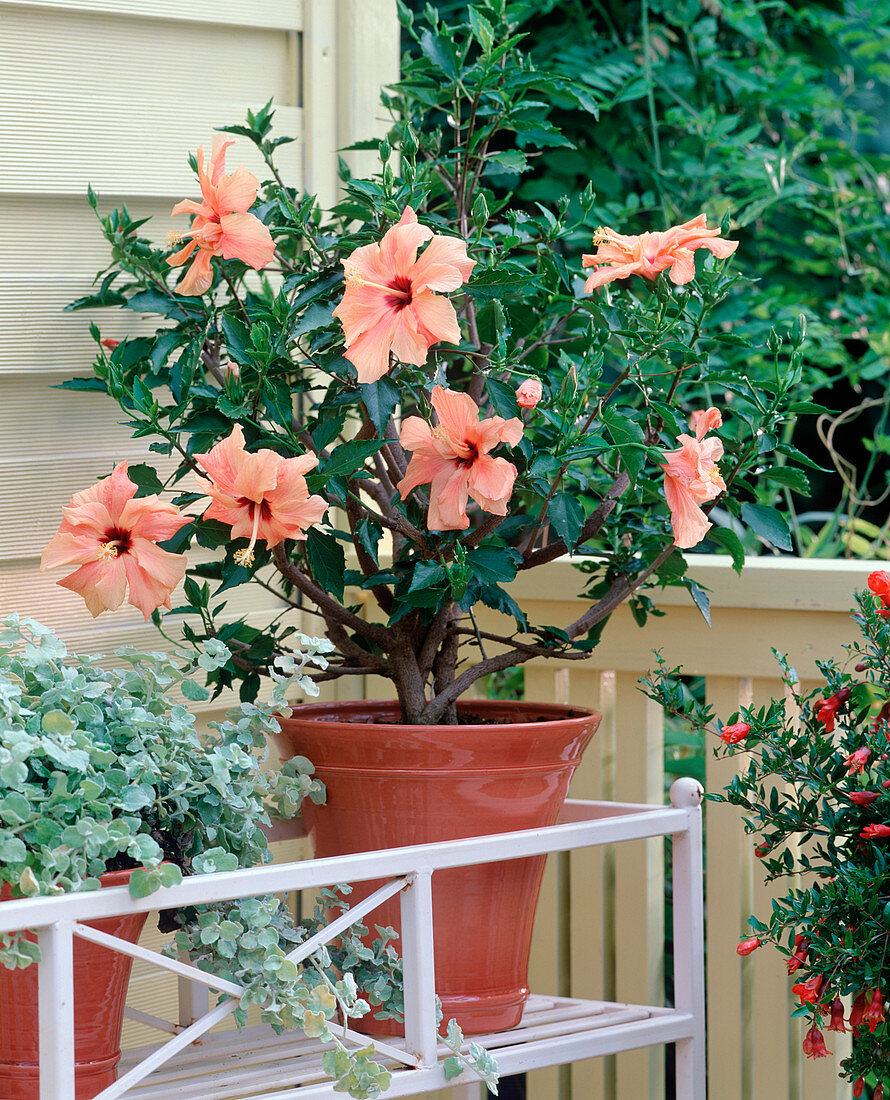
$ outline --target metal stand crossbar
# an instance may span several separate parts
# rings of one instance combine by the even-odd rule
[[[400,894],[406,1014],[405,1039],[374,1044],[393,1075],[387,1097],[417,1095],[451,1085],[455,1100],[476,1100],[480,1089],[468,1074],[446,1083],[442,1062],[447,1053],[436,1034],[431,881],[436,870],[665,835],[672,836],[674,855],[674,910],[675,1008],[532,996],[517,1029],[471,1039],[494,1052],[503,1073],[514,1073],[664,1043],[676,1043],[677,1095],[687,1100],[705,1100],[701,788],[694,780],[678,780],[671,789],[671,807],[568,801],[560,824],[546,828],[195,877],[141,899],[131,898],[125,886],[89,893],[6,902],[0,908],[0,934],[26,928],[36,929],[43,956],[39,966],[40,1100],[74,1100],[73,941],[75,935],[176,973],[180,983],[180,1020],[176,1024],[133,1011],[132,1015],[174,1035],[161,1044],[128,1053],[121,1064],[122,1076],[95,1099],[207,1100],[291,1100],[298,1085],[300,1100],[336,1097],[320,1068],[324,1045],[297,1034],[278,1036],[265,1027],[206,1037],[198,1047],[193,1043],[236,1008],[242,987],[85,925],[86,920],[278,892],[318,888],[345,881],[390,880],[382,887],[289,953],[297,963],[395,894]],[[338,1026],[343,1041],[366,1045],[367,1038]],[[227,995],[214,1009],[207,1010],[208,988]]]

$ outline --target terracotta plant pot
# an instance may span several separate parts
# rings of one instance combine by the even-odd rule
[[[132,962],[130,957],[81,939],[74,938],[74,1003],[76,1100],[90,1100],[116,1080],[116,1068],[121,1056],[120,1046],[124,1009]],[[38,964],[23,969],[11,971],[0,965],[0,1099],[5,1100],[39,1100]],[[147,913],[88,921],[89,926],[133,943],[140,937]],[[125,885],[130,880],[131,869],[101,875],[102,887]],[[9,887],[4,885],[0,901],[10,900]]]
[[[287,719],[281,719],[282,731],[277,740],[282,756],[308,756],[328,791],[325,806],[304,803],[304,818],[317,858],[545,826],[556,822],[573,772],[602,717],[594,711],[556,705],[472,700],[458,705],[463,724],[450,726],[400,726],[396,702],[360,701],[302,705]],[[436,872],[433,878],[436,984],[446,1020],[455,1017],[466,1034],[509,1029],[518,1023],[528,994],[527,971],[535,909],[546,857],[535,857]],[[366,918],[367,925],[400,927],[398,898],[393,898]],[[359,901],[380,886],[379,882],[357,884],[349,900]],[[392,1021],[361,1028],[380,1034],[396,1032]]]

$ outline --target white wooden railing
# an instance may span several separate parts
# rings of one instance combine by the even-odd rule
[[[677,1094],[687,1100],[705,1100],[701,789],[693,780],[678,780],[672,789],[672,807],[570,801],[559,824],[547,828],[195,877],[143,899],[131,898],[126,886],[58,897],[12,901],[0,906],[0,934],[27,927],[36,930],[43,958],[39,965],[40,1100],[75,1100],[73,946],[79,937],[151,964],[177,977],[181,985],[179,1022],[140,1016],[170,1038],[145,1050],[130,1053],[116,1082],[103,1090],[95,1100],[167,1100],[172,1096],[202,1100],[209,1096],[285,1100],[297,1084],[305,1100],[336,1097],[319,1068],[319,1043],[287,1035],[277,1040],[267,1027],[205,1040],[197,1051],[190,1047],[237,1008],[242,987],[88,926],[90,920],[262,894],[316,889],[341,882],[386,878],[386,884],[288,953],[297,964],[394,894],[400,894],[405,1007],[405,1040],[374,1041],[379,1055],[393,1068],[388,1097],[425,1094],[446,1084],[436,1021],[431,877],[445,868],[671,836],[675,887],[674,949],[679,971],[674,1008],[661,1002],[621,1004],[539,996],[532,1001],[521,1026],[508,1033],[473,1038],[495,1051],[502,1072],[517,1072],[656,1044],[675,1043]],[[467,1071],[454,1081],[453,1093],[464,1100],[479,1096],[479,1087]],[[364,1047],[366,1038],[332,1024],[331,1029],[345,1042]],[[209,1008],[208,988],[223,994],[214,1008]],[[248,1084],[238,1071],[254,1056]],[[190,984],[199,988],[201,997],[188,992]]]

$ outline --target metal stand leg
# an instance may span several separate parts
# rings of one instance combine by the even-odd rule
[[[676,1094],[684,1100],[706,1100],[706,1082],[702,838],[701,803],[704,790],[694,779],[678,779],[672,786],[670,794],[672,806],[687,809],[689,826],[686,832],[673,835],[674,937],[675,1007],[693,1015],[692,1037],[676,1042]]]

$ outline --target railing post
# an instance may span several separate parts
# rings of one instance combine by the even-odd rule
[[[415,872],[410,883],[401,893],[402,952],[404,981],[404,1005],[406,1046],[408,1051],[418,1055],[422,1069],[435,1065],[437,1060],[437,1047],[431,880],[432,870],[424,866]]]
[[[39,1100],[75,1100],[74,1000],[73,953],[73,921],[62,920],[39,930],[38,941],[41,953],[38,976],[39,1050]]]
[[[693,1036],[676,1042],[676,1093],[685,1100],[705,1100],[706,1074],[702,841],[702,823],[701,804],[704,792],[700,784],[693,779],[682,778],[675,781],[670,790],[671,805],[687,811],[688,826],[685,832],[673,834],[673,923],[675,1008],[690,1013],[693,1018]]]
[[[186,1028],[199,1019],[206,1015],[210,1008],[209,994],[210,988],[194,982],[185,977],[178,977],[178,1022],[182,1028]],[[191,962],[187,952],[181,952],[180,957],[181,961],[187,964]]]

